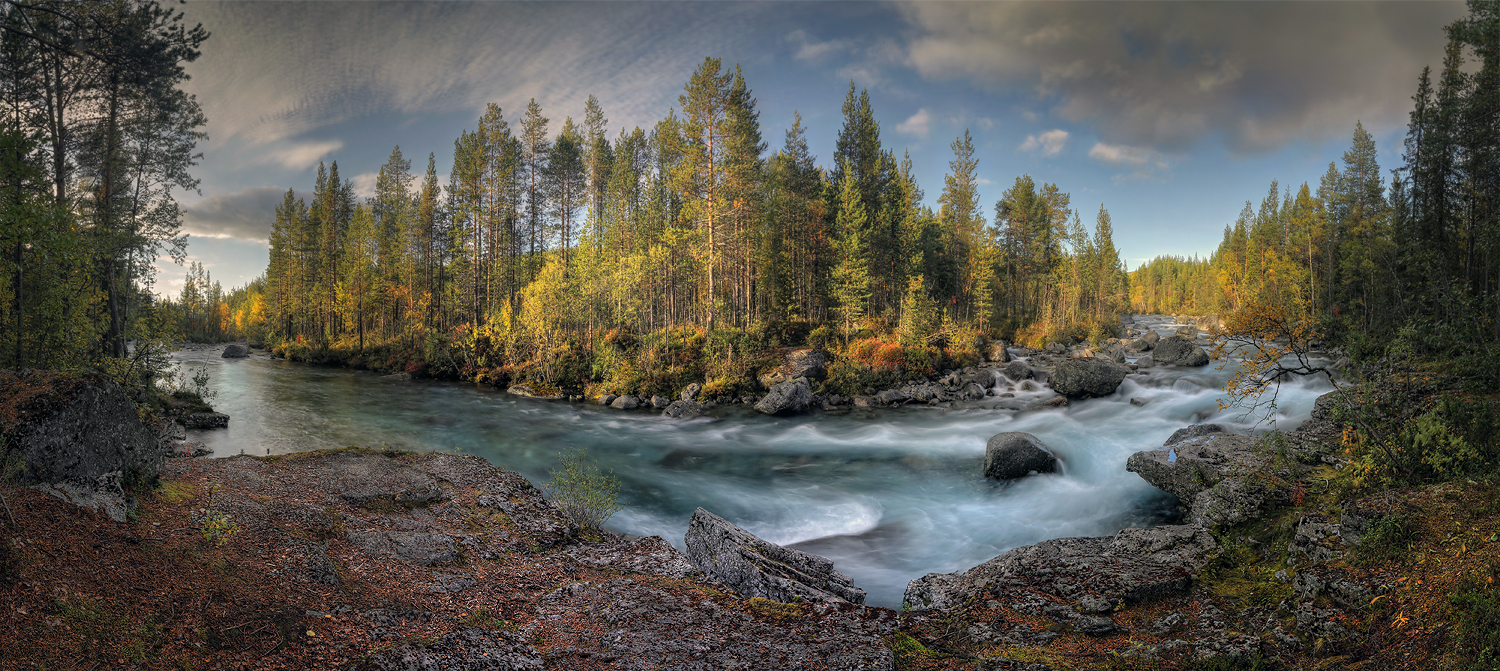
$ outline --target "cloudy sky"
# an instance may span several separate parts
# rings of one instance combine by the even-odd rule
[[[899,155],[908,149],[929,202],[938,198],[954,138],[969,129],[975,139],[986,212],[1020,174],[1060,186],[1090,225],[1101,203],[1112,215],[1116,242],[1132,267],[1156,254],[1208,255],[1247,200],[1261,200],[1273,178],[1294,186],[1315,181],[1347,147],[1357,120],[1376,136],[1383,168],[1395,167],[1420,68],[1441,63],[1444,25],[1465,14],[1459,2],[1048,2],[1044,3],[684,2],[192,2],[183,10],[212,33],[187,82],[210,118],[200,167],[202,194],[181,194],[192,259],[202,261],[226,287],[240,285],[263,273],[274,205],[287,188],[310,190],[319,161],[338,161],[341,173],[363,189],[397,144],[419,173],[432,152],[440,175],[448,174],[454,138],[475,124],[486,103],[497,102],[513,124],[528,100],[535,97],[557,130],[564,115],[580,118],[588,94],[599,97],[615,135],[621,128],[648,128],[670,110],[692,70],[708,55],[739,64],[759,104],[763,135],[774,151],[799,110],[820,164],[832,154],[848,83],[869,91],[884,143]],[[163,260],[161,291],[180,289],[183,269]]]

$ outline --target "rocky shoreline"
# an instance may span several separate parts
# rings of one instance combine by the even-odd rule
[[[1074,668],[1065,661],[1103,644],[1130,668],[1179,667],[1205,658],[1296,657],[1352,637],[1350,609],[1389,590],[1377,580],[1325,568],[1383,514],[1378,505],[1350,503],[1335,522],[1327,514],[1299,517],[1282,545],[1258,551],[1285,554],[1287,567],[1264,588],[1286,596],[1277,603],[1239,603],[1212,588],[1216,567],[1231,552],[1222,531],[1252,521],[1296,495],[1291,470],[1340,467],[1329,395],[1319,399],[1311,420],[1287,436],[1281,463],[1270,460],[1262,441],[1211,425],[1187,426],[1158,449],[1133,454],[1126,467],[1183,501],[1183,523],[1095,538],[1061,538],[1011,550],[964,572],[922,576],[908,584],[902,612],[863,605],[864,592],[824,558],[772,544],[701,508],[688,528],[685,554],[663,539],[608,534],[587,538],[527,479],[472,456],[345,449],[260,458],[162,460],[166,452],[109,379],[95,377],[55,392],[44,405],[28,406],[7,436],[72,436],[73,470],[37,468],[16,500],[62,538],[84,529],[127,554],[114,561],[170,563],[178,571],[200,571],[202,562],[234,580],[217,588],[232,604],[228,618],[195,611],[209,625],[181,632],[162,648],[208,657],[216,668],[253,668],[268,655],[296,668],[401,669],[768,668],[913,669],[947,649],[945,668]],[[58,566],[62,550],[38,541],[29,520],[10,544],[26,557],[5,585],[15,599],[85,584],[98,559]],[[1047,448],[1025,434],[1000,434],[990,450],[1015,456],[991,477],[1020,477],[1046,469]],[[133,458],[84,448],[139,433]],[[127,472],[161,476],[160,489],[126,491],[120,483]],[[195,586],[146,588],[163,599],[203,598]],[[1097,367],[1095,356],[1058,360],[1056,371],[1075,361]],[[205,531],[215,518],[231,524],[221,536]],[[223,637],[237,631],[245,644],[223,645]],[[104,515],[66,513],[75,504]],[[78,519],[66,528],[44,520]]]

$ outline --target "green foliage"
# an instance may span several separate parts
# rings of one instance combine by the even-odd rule
[[[577,524],[582,532],[589,535],[597,535],[608,518],[623,508],[619,500],[619,480],[611,473],[602,473],[596,464],[588,459],[583,451],[571,451],[566,453],[560,453],[561,468],[549,472],[553,480],[543,488],[548,496],[561,510],[568,519]]]
[[[1500,588],[1496,584],[1500,574],[1500,565],[1491,562],[1488,576],[1468,576],[1454,593],[1449,596],[1449,602],[1457,612],[1457,617],[1451,618],[1455,625],[1455,644],[1462,658],[1467,659],[1466,671],[1487,671],[1500,665]]]
[[[1400,561],[1406,558],[1412,546],[1418,538],[1419,530],[1413,518],[1402,514],[1392,514],[1381,518],[1371,524],[1362,536],[1355,552],[1356,564],[1363,566],[1369,566]]]
[[[1261,654],[1257,652],[1246,656],[1235,657],[1220,655],[1194,660],[1189,667],[1193,671],[1270,671],[1277,668],[1273,662],[1267,659]]]
[[[488,609],[479,608],[469,615],[459,620],[469,626],[474,627],[508,631],[515,631],[516,627],[513,623],[492,613]]]
[[[202,520],[199,524],[199,531],[206,542],[210,542],[217,546],[223,546],[240,530],[230,515],[215,508],[214,494],[219,488],[217,484],[210,482],[204,491],[206,498],[205,506],[198,511],[202,516]]]
[[[934,653],[919,641],[903,631],[898,630],[886,639],[886,644],[895,656],[895,668],[902,669],[920,660],[935,657]]]

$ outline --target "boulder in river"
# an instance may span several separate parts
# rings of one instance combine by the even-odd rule
[[[778,384],[769,391],[764,398],[760,399],[754,406],[756,410],[762,413],[772,415],[784,415],[802,412],[814,403],[814,397],[807,378],[799,377]]]
[[[1208,526],[1242,521],[1257,516],[1264,499],[1264,487],[1251,477],[1260,470],[1265,460],[1256,450],[1258,438],[1211,431],[1218,425],[1203,425],[1197,428],[1189,427],[1189,433],[1197,435],[1174,436],[1163,449],[1138,452],[1127,459],[1126,470],[1138,474],[1153,486],[1177,496],[1188,508],[1187,521]]]
[[[634,396],[619,396],[610,403],[610,407],[622,410],[634,410],[640,407],[640,400]]]
[[[229,344],[224,349],[221,355],[222,358],[246,358],[249,354],[249,350],[247,346],[240,344]]]
[[[1196,367],[1208,364],[1210,360],[1204,350],[1193,341],[1182,336],[1171,336],[1160,341],[1156,346],[1154,352],[1155,363],[1162,364]]]
[[[1160,336],[1157,331],[1149,329],[1138,339],[1149,347],[1145,349],[1149,349],[1155,346],[1160,341]]]
[[[1178,326],[1175,332],[1176,336],[1190,338],[1194,338],[1197,336],[1198,330],[1196,326],[1188,325]]]
[[[1059,364],[1051,380],[1051,387],[1059,393],[1070,398],[1086,398],[1107,396],[1114,393],[1129,372],[1127,368],[1111,361],[1095,358],[1069,360]]]
[[[1023,477],[1032,473],[1050,473],[1056,471],[1057,459],[1043,443],[1032,434],[1021,432],[1004,432],[992,436],[987,443],[983,470],[985,477],[1001,480],[1007,480]]]
[[[1010,361],[1004,370],[1005,376],[1014,381],[1018,381],[1030,379],[1035,375],[1033,371],[1024,361],[1016,360]]]
[[[866,592],[853,585],[848,576],[833,569],[833,562],[826,558],[767,542],[703,508],[697,508],[691,520],[685,538],[689,560],[707,575],[725,583],[746,597],[760,597],[783,603],[800,601],[864,604]]]
[[[1135,362],[1137,368],[1152,368],[1155,364],[1154,357],[1151,355],[1144,355]]]
[[[651,405],[657,409],[665,409],[673,402],[665,396],[656,395],[651,398]]]
[[[662,414],[663,416],[676,419],[688,419],[699,416],[704,409],[704,406],[692,400],[679,400],[671,403],[666,407]]]

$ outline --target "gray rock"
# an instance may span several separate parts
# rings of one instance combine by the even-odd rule
[[[765,388],[770,389],[781,383],[798,378],[806,378],[810,380],[821,380],[826,374],[825,366],[828,362],[828,356],[820,351],[808,348],[790,350],[785,356],[782,365],[760,376],[760,382]]]
[[[833,562],[823,557],[770,543],[699,507],[691,519],[685,538],[689,560],[707,575],[723,582],[747,597],[761,597],[784,603],[803,601],[864,603],[865,591],[852,585],[849,577],[833,569]]]
[[[75,495],[64,499],[75,500],[86,490],[98,490],[110,496],[120,496],[118,482],[123,477],[154,478],[163,467],[167,451],[157,432],[142,423],[134,405],[116,382],[100,374],[73,375],[64,373],[35,372],[17,382],[44,385],[50,389],[25,405],[13,425],[0,427],[0,433],[6,434],[4,448],[17,454],[26,465],[16,481],[22,485],[54,485],[70,483]]]
[[[1050,342],[1045,345],[1045,350],[1050,353],[1057,354],[1062,354],[1068,352],[1068,347],[1062,343],[1058,342]]]
[[[1058,460],[1041,441],[1031,434],[1022,432],[1004,432],[991,437],[987,442],[983,471],[986,477],[1003,480],[1023,477],[1033,472],[1042,473],[1054,472]]]
[[[519,671],[533,669],[539,671],[544,668],[544,660],[520,635],[510,632],[470,627],[462,627],[435,640],[424,638],[407,639],[398,645],[371,653],[353,667],[358,671],[429,671],[437,669],[446,669],[454,671]]]
[[[598,401],[599,405],[606,406],[610,406],[614,400],[615,400],[619,397],[613,394],[606,393],[600,396]]]
[[[1219,433],[1229,434],[1233,432],[1218,424],[1196,424],[1176,430],[1162,445],[1169,446],[1191,439]]]
[[[1210,361],[1205,351],[1192,340],[1179,335],[1166,338],[1160,341],[1154,349],[1155,362],[1161,364],[1197,367],[1205,365]]]
[[[392,556],[406,563],[428,566],[436,564],[455,563],[463,559],[454,538],[448,534],[398,531],[376,532],[361,532],[352,530],[347,533],[350,543],[370,553]]]
[[[1034,371],[1025,362],[1017,360],[1013,360],[1005,367],[1004,372],[1007,377],[1014,381],[1018,381],[1030,379],[1034,376]]]
[[[691,401],[696,401],[698,395],[701,391],[702,385],[696,382],[688,385],[681,393],[680,400]]]
[[[904,392],[898,389],[886,390],[880,392],[875,395],[876,402],[880,405],[897,405],[905,402],[909,399]]]
[[[220,358],[244,358],[249,356],[249,348],[241,344],[229,344],[224,349]]]
[[[913,610],[949,610],[967,604],[985,589],[1002,596],[1002,604],[1027,614],[1039,615],[1041,604],[1054,600],[1068,601],[1076,595],[1094,594],[1112,603],[1130,604],[1180,593],[1189,588],[1193,574],[1216,555],[1218,547],[1212,536],[1201,526],[1178,525],[1139,529],[1126,529],[1111,537],[1055,539],[1009,551],[963,573],[928,575],[908,583],[904,596],[904,606]],[[1050,599],[1035,599],[1037,594],[1054,597]]]
[[[1135,362],[1138,368],[1150,368],[1154,366],[1155,362],[1153,356],[1149,355],[1146,355],[1141,357]]]
[[[779,383],[769,391],[765,397],[755,404],[754,408],[761,413],[772,415],[785,415],[798,413],[807,410],[814,402],[814,397],[807,379],[801,377]]]
[[[1258,516],[1266,495],[1265,485],[1249,482],[1251,476],[1260,470],[1265,459],[1256,453],[1257,437],[1211,433],[1182,439],[1165,449],[1137,452],[1127,459],[1126,470],[1137,473],[1153,486],[1178,496],[1188,507],[1188,521],[1211,526],[1246,520]]]
[[[612,536],[602,543],[579,544],[567,550],[565,554],[582,564],[593,567],[680,579],[701,575],[698,569],[689,561],[688,557],[659,536],[641,537],[620,535]]]
[[[1156,346],[1160,340],[1160,336],[1158,332],[1154,330],[1147,330],[1141,337],[1139,340],[1149,346],[1146,348],[1149,349]]]
[[[185,413],[176,420],[188,429],[204,429],[227,428],[230,416],[217,412],[201,412],[197,413]]]
[[[666,407],[662,414],[663,416],[676,419],[689,419],[699,416],[705,409],[703,405],[691,400],[679,400],[671,403]]]
[[[981,386],[974,382],[968,382],[962,388],[959,393],[961,400],[971,401],[983,399],[986,395],[986,390]]]
[[[1175,332],[1177,337],[1196,338],[1198,330],[1195,326],[1185,325],[1177,328]]]
[[[1138,407],[1143,407],[1149,403],[1148,399],[1141,397],[1135,397],[1130,399],[1130,405]]]
[[[651,405],[657,409],[665,409],[673,402],[665,396],[656,395],[651,398]]]
[[[621,410],[634,410],[641,406],[639,399],[633,396],[621,396],[616,398],[610,403],[610,407]]]
[[[1107,396],[1114,393],[1129,372],[1126,367],[1110,361],[1098,359],[1073,359],[1059,364],[1051,380],[1052,388],[1059,393],[1070,398],[1086,398]]]

